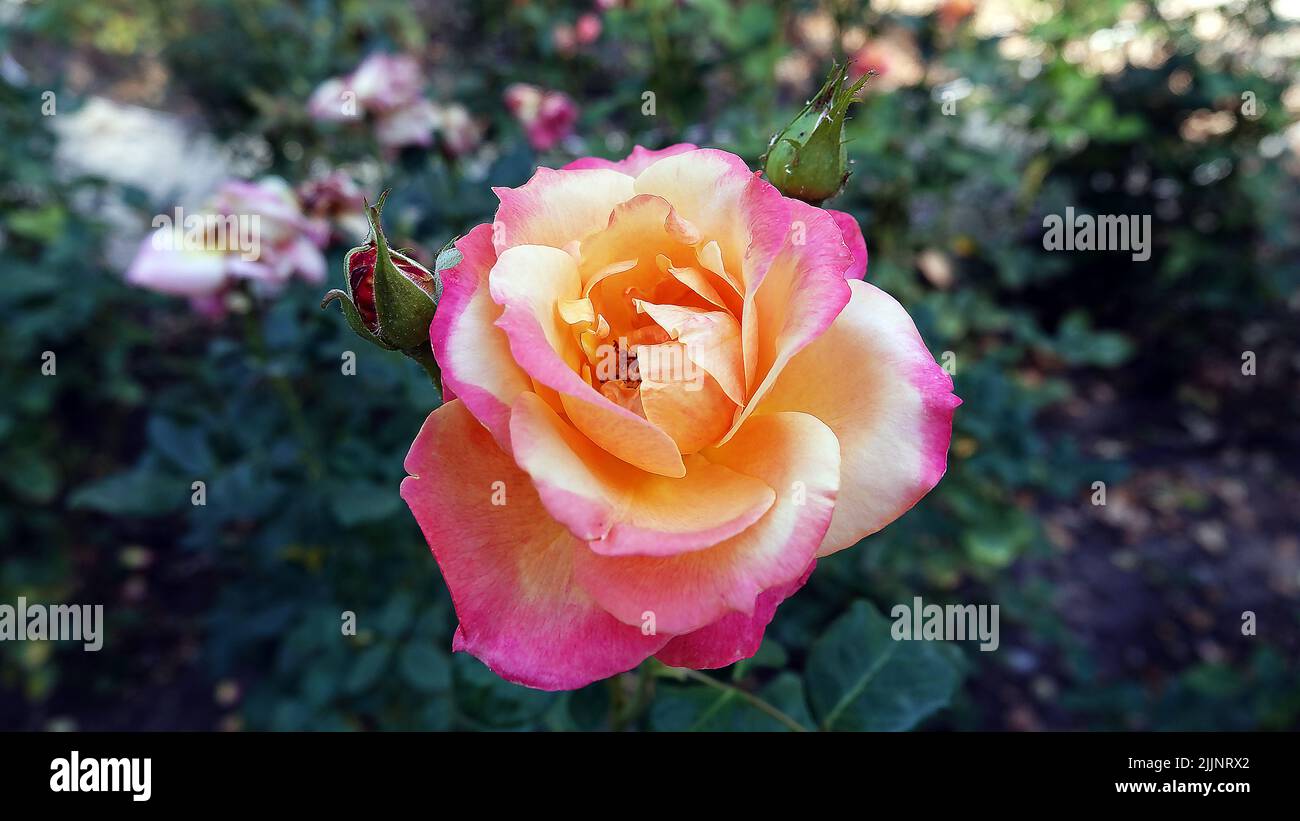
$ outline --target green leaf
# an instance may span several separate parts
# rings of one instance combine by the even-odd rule
[[[189,481],[162,476],[145,469],[136,469],[108,476],[80,487],[71,495],[69,503],[72,508],[89,509],[110,514],[134,516],[147,516],[158,515],[178,509],[188,501],[191,492]]]
[[[14,493],[24,500],[42,504],[46,504],[53,500],[59,491],[60,479],[58,467],[56,463],[33,447],[24,447],[8,455],[8,463],[3,481]]]
[[[53,242],[63,231],[66,220],[64,211],[59,205],[49,205],[40,209],[30,209],[13,212],[7,219],[9,230],[17,235],[47,243]]]
[[[389,644],[379,644],[365,649],[360,654],[349,672],[345,685],[345,690],[351,694],[358,694],[370,688],[379,678],[387,666],[391,654]]]
[[[735,665],[733,677],[737,679],[742,678],[752,670],[763,668],[780,670],[785,668],[789,662],[788,654],[782,646],[771,638],[765,638],[754,656],[741,660]]]
[[[401,500],[396,488],[369,482],[353,482],[337,486],[330,498],[331,510],[340,524],[349,527],[363,523],[385,519],[395,515],[402,506]]]
[[[444,692],[451,687],[451,667],[445,656],[426,642],[412,641],[402,652],[399,664],[400,671],[405,681],[418,690],[428,693]]]
[[[902,731],[912,728],[938,710],[947,706],[962,676],[938,642],[894,640],[889,623],[870,603],[859,600],[811,646],[806,675],[810,702],[823,730]]]
[[[735,692],[724,691],[700,685],[680,686],[665,684],[660,687],[650,713],[650,723],[655,730],[665,731],[788,732],[791,728],[758,708]],[[783,672],[756,693],[758,697],[809,729],[815,726],[808,709],[802,680],[795,673]]]
[[[977,523],[962,535],[963,547],[973,561],[996,568],[1005,567],[1017,558],[1032,541],[1035,535],[1034,520],[1014,507],[1009,513],[1001,513],[993,517],[991,521]]]
[[[458,710],[471,721],[485,727],[505,729],[521,729],[529,727],[553,706],[558,697],[555,693],[536,690],[507,682],[475,658],[464,654],[455,654],[452,659],[455,693]]]
[[[433,271],[438,274],[447,269],[459,265],[463,259],[463,255],[454,245],[455,240],[453,239],[446,244],[440,251],[436,258]]]
[[[152,445],[177,467],[192,474],[197,478],[204,478],[204,474],[212,470],[216,462],[204,431],[196,426],[184,426],[165,416],[155,415],[150,418],[147,428],[147,435]]]

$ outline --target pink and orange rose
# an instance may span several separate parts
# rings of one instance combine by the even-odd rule
[[[818,558],[845,548],[893,521],[933,488],[944,473],[956,395],[905,311],[891,296],[863,281],[868,252],[853,218],[785,197],[732,154],[678,144],[658,152],[638,148],[624,161],[581,159],[559,170],[543,169],[519,189],[499,189],[497,217],[457,240],[461,263],[442,272],[445,289],[431,328],[432,347],[443,372],[447,401],[430,415],[408,453],[402,491],[440,565],[461,621],[453,642],[508,680],[543,689],[573,688],[633,668],[652,655],[672,667],[718,668],[754,654],[779,603],[804,585]]]

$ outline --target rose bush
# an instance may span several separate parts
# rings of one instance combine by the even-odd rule
[[[886,293],[862,281],[868,252],[853,218],[785,197],[731,153],[679,145],[659,151],[636,150],[622,162],[585,158],[558,170],[542,168],[519,189],[499,189],[495,223],[477,226],[455,244],[464,259],[442,273],[445,289],[431,328],[432,348],[444,372],[446,403],[429,415],[407,456],[402,493],[437,558],[461,621],[453,642],[511,681],[546,689],[574,688],[634,667],[651,655],[672,666],[718,668],[754,654],[778,604],[804,584],[817,559],[847,547],[891,522],[931,490],[944,474],[955,398],[949,375],[936,364],[905,310]]]

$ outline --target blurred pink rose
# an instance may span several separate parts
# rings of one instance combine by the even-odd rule
[[[288,183],[277,177],[267,177],[255,182],[236,180],[225,183],[218,190],[213,203],[213,210],[222,216],[257,217],[259,251],[254,259],[248,259],[247,248],[234,248],[227,267],[235,276],[251,279],[276,289],[296,273],[311,282],[324,281],[326,264],[320,249],[326,239],[304,215],[297,198]]]
[[[575,53],[578,40],[577,33],[573,26],[566,23],[558,23],[552,29],[551,35],[552,43],[556,50],[568,57]]]
[[[505,104],[511,113],[523,126],[530,144],[538,151],[547,151],[571,134],[578,115],[577,106],[570,97],[562,92],[543,89],[530,84],[516,83],[507,88],[504,95]]]
[[[363,114],[351,89],[349,78],[343,77],[329,78],[318,86],[309,99],[307,105],[307,110],[310,116],[318,121],[333,122],[360,118]]]
[[[145,239],[127,271],[126,280],[133,285],[166,294],[189,297],[196,310],[212,317],[223,311],[223,296],[237,280],[249,280],[258,292],[274,294],[295,274],[315,283],[324,280],[327,267],[319,246],[325,243],[319,227],[305,216],[293,191],[283,179],[268,177],[256,182],[233,180],[222,185],[207,208],[187,216],[181,209],[154,219],[155,230]]]
[[[221,291],[228,279],[224,252],[213,250],[187,250],[175,247],[172,241],[173,229],[164,227],[155,230],[144,239],[126,274],[127,281],[136,286],[170,295],[197,298],[211,297]]]
[[[892,28],[863,45],[852,58],[849,67],[849,78],[855,82],[869,71],[876,71],[876,76],[870,86],[879,91],[890,91],[917,84],[924,78],[925,68],[913,35],[901,28]]]
[[[426,148],[432,145],[434,132],[438,119],[437,109],[431,101],[422,98],[404,106],[391,110],[377,117],[375,127],[375,135],[378,142],[386,148],[398,148],[412,145]]]
[[[431,145],[436,119],[433,103],[423,97],[424,82],[418,61],[409,55],[371,54],[351,74],[327,80],[319,86],[308,101],[307,110],[313,118],[323,121],[342,121],[358,119],[368,114],[374,119],[376,139],[388,149],[411,145],[426,147]]]
[[[602,24],[599,16],[593,13],[585,13],[578,18],[575,28],[577,42],[581,45],[589,45],[599,38],[602,30]]]
[[[363,212],[365,201],[364,194],[350,175],[342,170],[336,169],[300,184],[297,190],[297,196],[305,215],[313,226],[313,234],[326,245],[333,240],[352,243],[363,240],[368,231],[368,223]]]
[[[441,139],[440,145],[449,156],[458,157],[470,154],[480,145],[482,138],[482,127],[464,106],[457,103],[452,103],[437,108],[437,129]]]
[[[377,113],[403,108],[421,99],[424,82],[419,63],[409,55],[374,54],[366,58],[351,75],[351,86],[361,104],[369,111]]]

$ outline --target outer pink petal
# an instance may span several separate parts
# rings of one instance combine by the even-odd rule
[[[634,195],[633,180],[624,174],[606,169],[559,171],[540,167],[531,180],[519,188],[493,188],[501,202],[494,221],[493,242],[498,253],[518,245],[541,245],[563,248],[606,226],[613,208]]]
[[[756,300],[759,289],[780,254],[788,249],[798,230],[795,206],[805,205],[784,197],[770,183],[758,176],[752,176],[742,197],[740,207],[748,226],[750,239],[741,268],[742,305],[741,318],[743,357],[747,392],[752,394],[759,376],[760,344],[763,340],[759,326]]]
[[[454,243],[464,258],[459,264],[442,272],[443,294],[431,325],[431,341],[434,354],[441,368],[445,387],[450,389],[444,399],[459,397],[471,413],[490,430],[502,448],[509,451],[509,409],[518,394],[532,389],[528,376],[512,359],[506,334],[493,324],[500,316],[502,309],[492,301],[489,289],[489,274],[497,259],[492,243],[492,226],[483,223]]]
[[[452,649],[471,653],[508,681],[546,690],[571,689],[631,669],[664,645],[668,636],[644,636],[640,628],[624,625],[599,608],[571,577],[573,550],[586,549],[546,515],[528,477],[514,465],[460,401],[452,401],[430,414],[405,460],[409,477],[402,482],[401,495],[413,512],[441,568],[461,623]],[[499,487],[505,495],[505,504],[493,504],[493,495]]]
[[[752,614],[730,613],[712,624],[691,633],[673,638],[655,657],[668,666],[698,669],[714,669],[724,667],[754,655],[760,647],[766,628],[773,618],[779,604],[799,590],[806,582],[815,568],[815,560],[798,579],[789,583],[768,589],[758,597]]]
[[[760,593],[796,581],[806,571],[830,523],[840,480],[840,452],[833,432],[816,418],[800,412],[754,416],[730,444],[704,452],[706,457],[733,470],[762,480],[777,491],[777,501],[761,520],[738,535],[707,550],[664,557],[606,556],[580,551],[575,554],[575,575],[581,585],[610,613],[627,624],[639,623],[650,612],[659,631],[683,635],[707,626],[734,612],[753,616]]]
[[[840,442],[843,464],[840,496],[829,531],[818,555],[823,556],[852,545],[902,515],[938,483],[945,471],[954,408],[961,402],[952,392],[952,379],[934,360],[905,310],[890,295],[865,282],[851,279],[852,299],[828,330],[789,362],[757,413],[796,410],[814,414],[834,431]]]
[[[737,416],[730,435],[734,435],[777,381],[782,370],[793,357],[826,331],[849,301],[850,289],[844,278],[844,271],[852,262],[851,254],[844,244],[839,226],[823,210],[798,201],[786,200],[790,224],[785,243],[760,280],[749,282],[744,320],[747,342],[752,353],[758,383],[751,392],[748,403]]]
[[[648,150],[639,145],[634,147],[628,157],[619,161],[614,161],[593,157],[580,158],[564,166],[561,170],[577,170],[598,168],[613,170],[634,177],[660,159],[695,150],[697,146],[685,143],[679,143],[657,150]]]
[[[832,217],[841,230],[845,244],[852,251],[853,260],[852,265],[846,269],[844,274],[847,279],[864,279],[868,265],[868,253],[866,243],[858,221],[852,215],[845,212],[829,209],[823,209]]]
[[[576,537],[587,541],[592,551],[606,555],[669,555],[708,548],[752,526],[772,505],[775,491],[762,481],[697,456],[687,457],[684,477],[670,478],[637,470],[593,445],[534,394],[523,394],[512,409],[511,436],[519,466],[531,475],[542,501],[552,517],[565,524]]]

